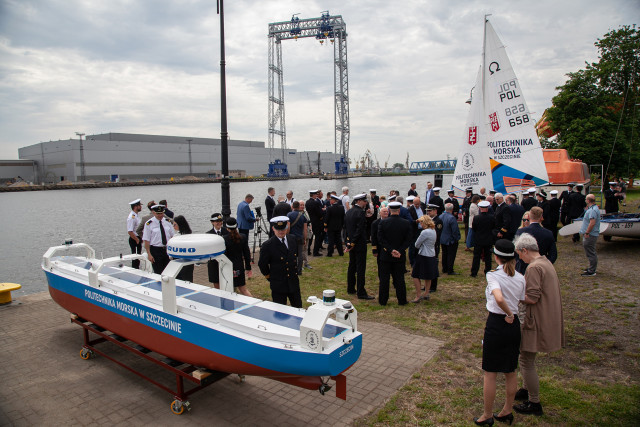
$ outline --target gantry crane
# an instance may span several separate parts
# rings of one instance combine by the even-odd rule
[[[346,25],[340,15],[331,16],[328,11],[323,11],[320,18],[301,19],[294,14],[290,21],[269,23],[268,72],[268,140],[270,152],[270,162],[274,159],[275,139],[279,136],[281,144],[281,159],[276,159],[270,165],[270,173],[275,162],[283,166],[286,171],[286,131],[281,41],[285,40],[314,37],[322,44],[329,39],[334,48],[334,151],[340,155],[340,161],[335,162],[335,174],[344,175],[348,173],[348,160],[350,128],[349,119],[348,73],[347,62],[347,38]]]

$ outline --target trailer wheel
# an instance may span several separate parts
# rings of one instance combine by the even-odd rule
[[[603,236],[604,241],[609,242],[612,240],[612,236]]]
[[[171,410],[174,414],[179,415],[181,415],[184,411],[185,408],[184,407],[181,401],[177,400],[174,400],[171,404]]]
[[[80,356],[83,360],[87,360],[91,358],[93,353],[92,351],[86,348],[82,348],[80,352]]]

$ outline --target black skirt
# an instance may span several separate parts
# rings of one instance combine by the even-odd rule
[[[411,278],[417,278],[423,280],[432,280],[439,277],[438,266],[438,261],[437,257],[428,257],[417,254],[414,265],[412,271]]]
[[[490,312],[486,322],[483,343],[482,369],[487,372],[496,372],[509,373],[517,370],[521,336],[520,328],[520,324],[517,314],[514,318],[514,321],[510,324],[505,321],[505,315],[496,314]]]

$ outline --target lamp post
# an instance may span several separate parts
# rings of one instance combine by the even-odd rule
[[[84,150],[82,136],[86,135],[84,133],[76,132],[76,135],[79,136],[80,148],[80,154],[81,172],[80,181],[85,181],[86,177],[85,165],[84,154]]]
[[[221,164],[222,168],[221,195],[222,202],[221,213],[225,220],[229,218],[231,214],[230,205],[229,171],[228,162],[228,143],[227,120],[226,92],[225,61],[224,17],[223,0],[218,0],[217,4],[220,17],[220,85],[221,109]]]

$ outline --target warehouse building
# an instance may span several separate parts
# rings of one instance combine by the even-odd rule
[[[161,179],[189,176],[217,178],[221,176],[221,139],[117,133],[95,134],[83,138],[43,142],[19,149],[19,159],[33,161],[34,182],[85,181]],[[282,150],[278,149],[270,153],[264,142],[256,141],[230,140],[228,146],[230,175],[240,177],[266,175],[269,163],[276,158],[282,159]],[[289,172],[292,176],[311,173],[332,173],[339,156],[329,152],[299,152],[289,148],[285,154]]]

